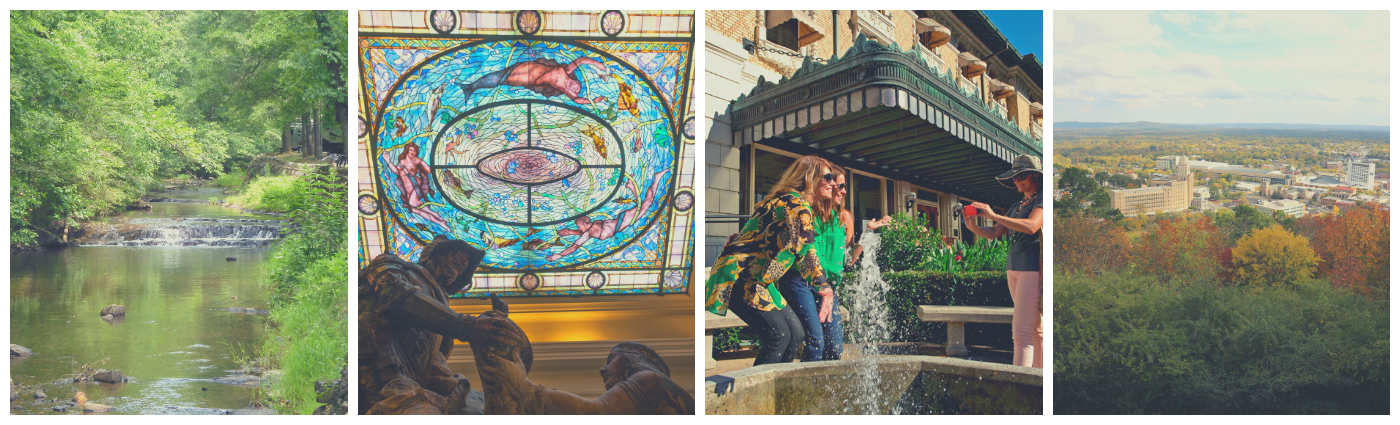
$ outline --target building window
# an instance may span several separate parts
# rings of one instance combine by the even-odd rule
[[[754,149],[754,192],[749,196],[754,202],[750,205],[755,205],[769,193],[779,180],[784,172],[795,162],[797,158],[780,153],[759,149]],[[749,212],[752,213],[752,207]]]
[[[851,176],[850,196],[853,203],[852,212],[858,232],[864,229],[863,222],[867,220],[875,220],[883,217],[881,186],[881,179],[853,172]]]
[[[767,40],[774,43],[794,51],[799,50],[798,33],[798,21],[795,19],[789,19],[783,23],[767,29]]]

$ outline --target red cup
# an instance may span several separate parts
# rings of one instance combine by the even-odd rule
[[[972,217],[977,215],[977,209],[972,205],[965,205],[963,211],[965,216]]]

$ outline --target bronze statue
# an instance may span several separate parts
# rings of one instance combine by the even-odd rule
[[[359,320],[360,414],[463,414],[471,388],[469,380],[460,374],[452,374],[445,360],[451,353],[454,340],[470,341],[473,317],[453,311],[448,305],[448,295],[459,291],[471,282],[472,275],[486,253],[461,241],[439,236],[423,250],[419,263],[411,263],[393,254],[382,254],[359,272]]]
[[[655,351],[645,345],[632,342],[620,343],[613,348],[600,372],[607,392],[593,401],[570,393],[548,389],[529,380],[527,374],[533,362],[533,352],[527,336],[508,316],[508,305],[493,296],[493,310],[482,313],[476,320],[470,345],[484,386],[485,414],[694,414],[694,398],[670,378],[669,368]]]
[[[493,294],[492,309],[475,318],[452,310],[448,305],[448,296],[466,287],[486,253],[461,241],[439,236],[424,249],[419,262],[414,264],[392,254],[381,254],[361,270],[359,280],[359,322],[360,414],[458,414],[479,413],[494,414],[694,414],[694,398],[670,378],[670,371],[660,356],[646,345],[628,342],[615,345],[600,373],[607,391],[594,401],[569,393],[547,389],[530,381],[527,375],[533,361],[533,350],[524,332],[508,317],[508,305]],[[470,344],[484,387],[484,409],[480,398],[470,401],[471,383],[460,374],[452,374],[446,363],[456,339]]]

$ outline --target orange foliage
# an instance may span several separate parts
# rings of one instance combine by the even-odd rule
[[[1055,214],[1054,219],[1054,257],[1056,270],[1094,275],[1119,268],[1126,264],[1129,251],[1129,242],[1123,229],[1112,222],[1081,214]]]
[[[1142,271],[1166,281],[1176,278],[1183,278],[1186,282],[1209,281],[1220,281],[1229,278],[1232,268],[1226,259],[1228,258],[1225,235],[1206,217],[1194,218],[1177,218],[1170,220],[1159,220],[1147,228],[1138,244],[1134,248],[1132,260]]]
[[[1311,246],[1321,259],[1318,275],[1328,279],[1334,287],[1348,288],[1368,297],[1388,297],[1389,283],[1389,211],[1380,209],[1377,204],[1368,204],[1345,210],[1339,214],[1306,217],[1300,221],[1299,226],[1305,234],[1310,234]]]

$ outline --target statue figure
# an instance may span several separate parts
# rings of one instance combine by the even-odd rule
[[[371,261],[359,274],[359,414],[463,414],[471,388],[468,378],[449,370],[445,359],[451,354],[454,340],[470,341],[474,318],[454,311],[448,306],[448,296],[466,287],[486,253],[461,241],[439,236],[423,250],[419,263],[412,263],[392,254],[383,254]]]
[[[694,414],[694,398],[670,378],[669,368],[657,353],[645,345],[632,342],[620,343],[614,347],[600,371],[606,392],[596,399],[589,400],[570,393],[549,389],[530,381],[527,375],[533,362],[533,352],[527,336],[508,316],[508,305],[493,296],[493,310],[485,312],[476,318],[470,345],[484,386],[485,414]]]
[[[359,272],[359,414],[694,414],[694,398],[670,378],[670,370],[658,353],[643,344],[628,342],[615,345],[600,371],[606,392],[594,401],[532,383],[527,375],[533,363],[533,351],[527,336],[508,316],[508,306],[496,296],[491,297],[492,309],[476,317],[455,312],[448,306],[448,296],[467,287],[486,253],[461,241],[438,236],[423,250],[419,263],[411,263],[393,254],[381,254]],[[470,343],[483,385],[484,399],[471,400],[471,383],[463,375],[451,373],[446,361],[456,340]]]

